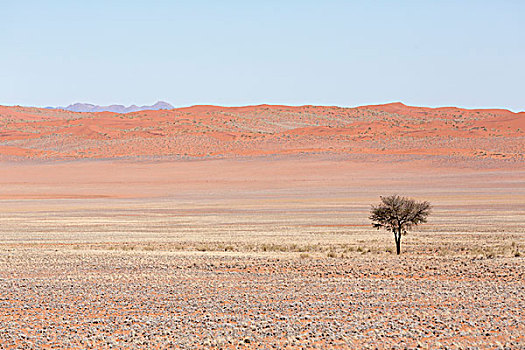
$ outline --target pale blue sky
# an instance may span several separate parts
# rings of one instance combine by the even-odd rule
[[[525,110],[525,1],[329,1],[203,1],[143,1],[125,0],[58,1],[0,0],[0,105],[58,106],[76,102],[138,104],[150,104],[162,99],[176,106],[199,104],[242,105],[267,103],[299,105],[306,104],[350,106],[401,101],[407,104],[428,106],[501,107],[516,111]]]

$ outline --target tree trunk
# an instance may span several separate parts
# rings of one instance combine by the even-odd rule
[[[398,254],[399,256],[401,252],[400,248],[401,238],[401,233],[399,232],[394,232],[396,247],[397,256]]]

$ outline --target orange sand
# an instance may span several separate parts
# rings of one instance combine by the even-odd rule
[[[294,154],[317,154],[343,156],[381,154],[437,156],[455,161],[466,159],[502,159],[522,163],[525,143],[525,113],[515,113],[505,110],[468,110],[451,107],[434,109],[408,106],[398,103],[350,108],[311,106],[292,107],[267,105],[238,107],[197,106],[170,110],[146,111],[124,114],[104,113],[77,113],[60,110],[0,106],[0,160],[47,159],[113,159],[117,158],[170,159],[246,158],[252,156],[276,156]]]

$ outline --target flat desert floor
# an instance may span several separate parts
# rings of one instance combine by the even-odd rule
[[[293,156],[289,158],[150,162],[92,160],[0,162],[0,348],[140,348],[149,349],[182,348],[340,349],[347,348],[480,348],[525,349],[525,169],[521,163],[477,163],[473,160],[451,165],[428,158],[384,162],[380,159],[335,159]],[[379,203],[379,196],[395,193],[429,201],[435,206],[428,223],[419,227],[402,239],[402,255],[395,256],[393,238],[389,232],[372,230],[368,217],[371,204]]]

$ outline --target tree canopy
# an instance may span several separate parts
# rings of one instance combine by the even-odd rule
[[[431,212],[431,204],[426,201],[419,202],[409,198],[396,195],[380,197],[381,203],[376,206],[372,205],[371,214],[369,218],[372,222],[373,227],[378,229],[382,228],[394,233],[396,245],[397,254],[400,254],[400,246],[401,236],[406,234],[412,227],[427,222],[427,218]]]

